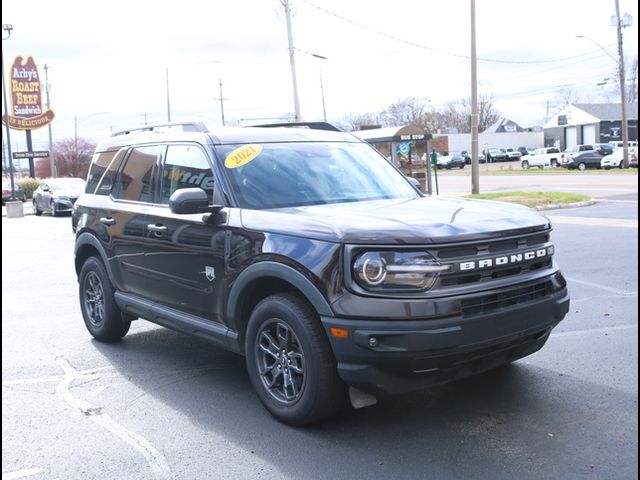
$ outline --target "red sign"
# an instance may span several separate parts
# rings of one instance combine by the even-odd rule
[[[32,57],[28,57],[25,62],[23,57],[16,57],[11,68],[10,82],[10,86],[12,101],[12,108],[8,118],[4,114],[2,118],[3,123],[8,124],[10,128],[21,130],[30,130],[40,128],[45,126],[53,120],[54,116],[53,111],[49,110],[44,111],[42,105],[42,87],[37,67]]]

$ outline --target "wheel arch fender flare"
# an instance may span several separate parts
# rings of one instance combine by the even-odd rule
[[[253,282],[266,277],[277,278],[290,284],[297,289],[321,316],[334,316],[330,305],[314,284],[299,271],[290,266],[271,261],[263,261],[247,267],[236,279],[228,295],[226,313],[230,328],[238,332],[242,327],[242,319],[238,317],[241,310],[241,301],[245,288]]]
[[[113,274],[110,263],[109,263],[107,254],[101,242],[92,234],[88,232],[82,232],[77,237],[74,250],[74,258],[76,274],[79,276],[84,260],[90,256],[85,252],[93,250],[97,251],[110,277],[113,278]]]

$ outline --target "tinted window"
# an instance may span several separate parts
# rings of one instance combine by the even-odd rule
[[[95,153],[93,157],[89,172],[87,178],[86,188],[85,193],[94,193],[98,183],[104,174],[112,160],[116,152],[110,151],[109,152]]]
[[[152,195],[152,179],[153,169],[159,155],[160,147],[156,146],[134,147],[127,158],[112,192],[113,198],[135,201],[150,202],[153,200]]]
[[[205,153],[200,147],[193,145],[170,145],[168,148],[162,175],[160,203],[168,204],[170,196],[178,189],[199,187],[206,191],[209,199],[209,203],[213,204],[213,193],[214,177]]]
[[[95,194],[100,195],[109,195],[112,189],[112,187],[123,160],[125,152],[125,150],[121,150],[111,162],[108,166],[97,189],[95,190]],[[86,190],[89,191],[89,188]]]
[[[559,149],[555,148],[550,148],[547,150],[547,154],[548,153],[552,154],[559,153]]]

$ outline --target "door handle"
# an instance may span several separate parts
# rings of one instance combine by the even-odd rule
[[[111,217],[101,217],[100,219],[100,223],[109,226],[115,225],[116,221],[116,220]]]
[[[162,233],[166,231],[167,231],[167,227],[163,225],[153,224],[147,224],[147,229],[152,232],[158,233]]]

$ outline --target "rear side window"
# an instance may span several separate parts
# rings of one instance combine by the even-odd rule
[[[112,160],[116,152],[112,151],[106,151],[108,152],[95,153],[93,157],[89,172],[87,178],[85,193],[94,193],[97,186]]]
[[[115,180],[117,176],[117,173],[120,169],[123,160],[125,155],[126,150],[120,150],[108,166],[102,178],[98,187],[95,191],[95,194],[100,195],[108,195],[110,194]]]
[[[555,148],[549,148],[547,152],[547,153],[552,154],[559,153],[559,149]]]
[[[209,204],[213,204],[213,197],[214,177],[205,152],[198,145],[170,145],[168,147],[162,174],[161,186],[160,203],[165,204],[169,204],[169,199],[176,190],[183,188],[191,188],[198,187],[203,189],[207,193],[209,200]]]
[[[117,199],[145,202],[153,202],[153,197],[152,185],[154,168],[160,155],[160,146],[144,146],[133,148],[125,161],[124,165],[112,190],[112,196]]]

